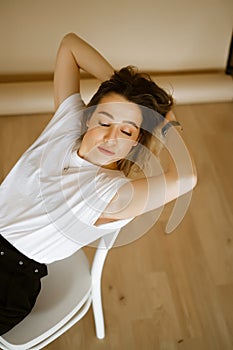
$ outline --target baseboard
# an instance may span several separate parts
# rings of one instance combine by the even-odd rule
[[[173,95],[176,104],[211,103],[218,102],[233,102],[233,80],[231,76],[223,73],[203,73],[201,74],[188,74],[156,76],[152,75],[152,79],[160,86]],[[53,98],[53,81],[35,82],[12,82],[0,84],[0,115],[15,115],[28,114],[53,113],[54,109]],[[100,82],[95,79],[83,79],[81,83],[81,92],[84,102],[87,103],[98,87]]]

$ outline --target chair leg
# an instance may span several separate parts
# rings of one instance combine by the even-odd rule
[[[94,258],[91,271],[92,281],[92,305],[95,323],[96,335],[98,339],[103,339],[105,336],[105,330],[103,310],[102,306],[101,287],[101,281],[103,266],[109,250],[112,246],[119,232],[119,230],[101,238]]]
[[[98,339],[102,339],[105,337],[105,333],[104,318],[102,306],[101,287],[101,282],[102,272],[104,264],[108,251],[107,249],[98,249],[95,255],[94,260],[92,265],[92,269],[91,273],[92,277],[92,305],[94,317],[96,331],[96,335]]]
[[[99,339],[103,339],[105,336],[105,331],[104,318],[102,306],[101,289],[101,284],[99,280],[99,282],[95,281],[95,284],[92,289],[92,305],[94,318],[96,331],[96,337]]]

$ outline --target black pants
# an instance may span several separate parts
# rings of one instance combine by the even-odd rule
[[[47,275],[47,268],[45,264],[41,264],[27,257],[15,248],[6,240],[0,235],[0,335],[4,334],[25,318],[31,312],[41,288],[41,278]]]

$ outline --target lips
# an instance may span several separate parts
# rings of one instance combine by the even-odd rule
[[[105,155],[110,156],[114,156],[115,154],[116,153],[105,148],[99,146],[98,149],[99,151]]]

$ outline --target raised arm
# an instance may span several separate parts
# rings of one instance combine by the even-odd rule
[[[57,109],[61,102],[73,93],[80,92],[80,68],[102,81],[109,79],[114,72],[113,68],[102,55],[86,42],[73,33],[68,33],[62,40],[59,47],[56,60],[54,76],[54,96],[55,108]]]
[[[155,209],[160,207],[182,195],[192,190],[197,185],[197,176],[196,167],[192,156],[184,140],[180,131],[174,127],[170,127],[166,136],[166,147],[170,154],[170,160],[168,169],[163,174],[145,179],[140,179],[134,180],[127,184],[121,187],[117,194],[109,204],[101,216],[101,220],[113,220],[124,219],[137,216],[141,214]],[[167,120],[175,120],[173,113],[169,113]]]

